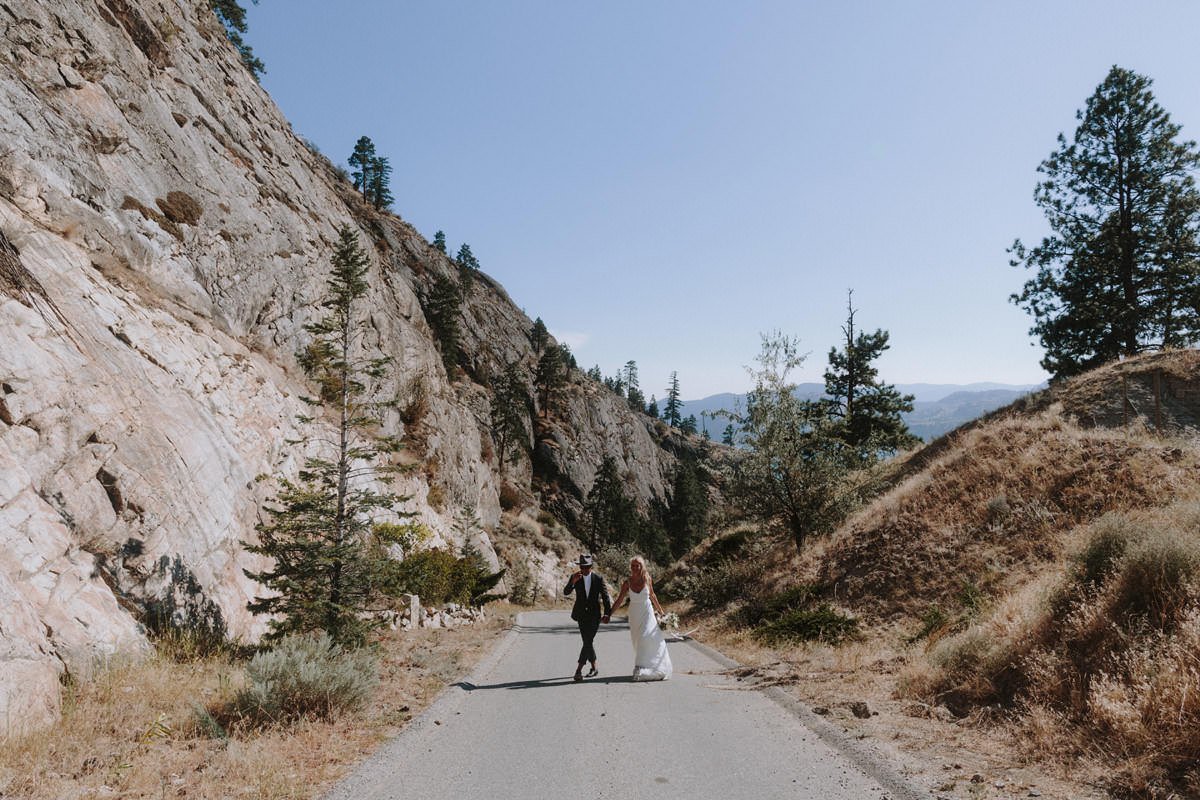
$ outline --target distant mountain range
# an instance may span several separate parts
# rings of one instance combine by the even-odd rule
[[[914,395],[914,410],[902,416],[912,433],[927,442],[967,422],[1003,406],[1032,391],[1043,388],[1045,384],[1016,385],[987,382],[964,384],[896,384],[901,393]],[[745,394],[723,393],[696,400],[683,402],[682,416],[695,415],[701,431],[707,430],[714,440],[719,440],[728,421],[722,418],[711,418],[712,414],[723,409],[731,410],[745,403]],[[806,399],[817,399],[823,395],[825,385],[817,383],[798,384],[796,395]]]

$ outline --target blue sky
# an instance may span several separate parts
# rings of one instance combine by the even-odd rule
[[[818,380],[844,319],[847,288],[853,288],[860,326],[889,329],[893,348],[879,361],[882,377],[896,383],[1038,382],[1044,378],[1026,314],[1006,300],[1025,280],[1004,252],[1013,239],[1037,240],[1046,229],[1032,198],[1037,166],[1114,63],[1153,77],[1156,96],[1189,138],[1200,138],[1200,2],[968,2],[717,2],[706,0],[517,1],[265,0],[248,8],[249,42],[268,67],[263,83],[300,133],[341,164],[364,133],[393,164],[394,209],[429,238],[441,228],[454,249],[464,241],[525,311],[571,345],[581,365],[613,374],[629,359],[638,361],[644,392],[661,396],[674,369],[687,399],[749,388],[744,366],[758,353],[759,332],[778,329],[797,336],[810,356],[796,379]]]

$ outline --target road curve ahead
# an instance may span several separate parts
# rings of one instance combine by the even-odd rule
[[[459,800],[477,797],[530,800],[570,798],[636,800],[640,798],[842,800],[879,800],[894,796],[819,739],[793,715],[757,691],[739,690],[737,682],[720,674],[722,666],[686,642],[669,644],[675,672],[669,682],[632,683],[632,648],[625,624],[604,625],[596,639],[600,676],[577,684],[571,678],[581,641],[566,611],[522,613],[519,626],[471,679],[448,689],[430,708],[327,795],[326,800]]]

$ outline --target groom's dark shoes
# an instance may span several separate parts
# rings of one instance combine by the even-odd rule
[[[574,674],[573,679],[575,682],[579,682],[583,680],[582,669],[582,664],[579,668]]]
[[[593,664],[590,669],[586,676],[586,677],[590,678],[598,676],[598,670],[595,664]]]

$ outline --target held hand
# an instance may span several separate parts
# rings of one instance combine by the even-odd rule
[[[604,624],[608,624],[610,620],[610,615],[605,615],[601,618],[601,622]]]

